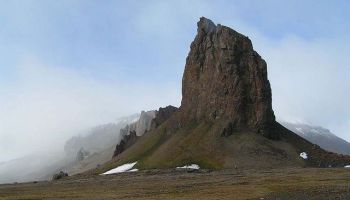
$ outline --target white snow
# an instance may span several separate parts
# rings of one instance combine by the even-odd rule
[[[301,157],[306,160],[307,158],[308,160],[308,156],[306,152],[302,152],[301,154],[300,152],[300,157]]]
[[[178,169],[200,169],[199,165],[195,164],[190,164],[192,165],[187,165],[180,167],[175,167]]]
[[[135,163],[128,163],[117,167],[102,174],[103,175],[113,174],[117,173],[121,173],[129,171],[135,166],[137,162],[133,162]]]
[[[350,168],[350,165],[346,165],[346,166],[343,167],[345,168]]]
[[[132,169],[128,171],[126,172],[136,172],[140,170],[137,169]]]

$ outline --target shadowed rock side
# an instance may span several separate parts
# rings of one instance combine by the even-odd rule
[[[173,106],[170,105],[164,108],[159,108],[158,112],[157,110],[156,113],[156,117],[152,120],[151,129],[155,129],[163,123],[168,119],[169,119],[172,114],[179,109]]]
[[[335,166],[342,167],[350,162],[349,157],[330,153],[311,143],[285,128],[275,121],[275,117],[272,108],[272,101],[270,84],[267,78],[267,69],[265,61],[254,51],[250,40],[245,36],[227,27],[220,25],[216,25],[208,19],[202,17],[198,23],[197,35],[191,45],[191,49],[187,58],[183,79],[183,97],[179,110],[173,109],[174,113],[166,120],[153,120],[154,125],[148,133],[139,138],[137,142],[118,156],[101,170],[105,170],[129,162],[137,161],[137,169],[162,168],[170,168],[195,163],[204,168],[219,168],[256,169],[267,168],[308,166],[321,167]],[[308,155],[306,160],[299,155],[304,151]],[[160,109],[159,116],[163,115]]]
[[[216,25],[208,19],[202,17],[198,23],[198,33],[191,45],[191,49],[186,61],[185,71],[183,77],[183,95],[182,102],[180,107],[184,124],[188,122],[206,120],[214,121],[217,120],[225,120],[229,121],[229,127],[236,129],[250,128],[270,138],[278,139],[278,135],[270,130],[275,122],[275,117],[272,108],[271,90],[267,75],[267,71],[266,62],[262,59],[258,53],[253,50],[252,44],[249,38],[227,27],[220,25]]]
[[[114,152],[113,157],[117,156],[118,155],[124,151],[126,149],[132,145],[136,142],[139,136],[136,135],[136,131],[131,131],[128,135],[124,135],[122,140],[121,140],[119,144],[118,143]]]

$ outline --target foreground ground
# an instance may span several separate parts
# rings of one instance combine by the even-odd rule
[[[0,199],[7,199],[12,200],[23,199],[48,199],[52,200],[59,199],[79,199],[83,200],[104,199],[318,199],[350,199],[350,169],[280,169],[279,170],[247,171],[226,170],[218,171],[211,171],[203,170],[196,172],[191,172],[171,170],[161,171],[155,170],[139,172],[125,173],[116,175],[102,176],[89,176],[71,177],[61,180],[49,182],[40,182],[0,185]]]

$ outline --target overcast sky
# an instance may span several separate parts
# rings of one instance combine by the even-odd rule
[[[274,111],[279,120],[309,123],[327,128],[339,136],[350,141],[350,55],[350,24],[350,1],[259,1],[186,1],[116,1],[62,0],[58,1],[38,0],[32,1],[26,0],[10,1],[0,0],[0,161],[12,159],[33,151],[40,151],[53,146],[59,148],[67,138],[91,126],[114,121],[119,117],[144,110],[154,109],[171,104],[179,107],[181,99],[181,79],[190,44],[196,33],[196,23],[202,15],[218,23],[229,26],[251,38],[255,49],[267,61],[269,77],[272,86]]]

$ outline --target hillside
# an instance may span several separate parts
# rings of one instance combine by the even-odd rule
[[[197,34],[191,45],[191,49],[187,58],[182,83],[182,99],[180,108],[164,122],[155,127],[142,137],[134,144],[116,157],[106,165],[95,172],[95,174],[127,162],[138,162],[136,167],[140,169],[159,168],[171,168],[188,164],[195,163],[206,168],[221,168],[254,169],[284,167],[301,167],[308,166],[319,167],[338,166],[342,167],[350,162],[350,158],[330,153],[311,143],[277,123],[272,108],[272,94],[270,84],[267,75],[267,64],[254,49],[249,38],[223,25],[216,25],[210,20],[202,17],[198,23]],[[300,153],[307,154],[306,158],[301,158]]]
[[[307,124],[282,122],[281,124],[290,130],[309,141],[320,146],[322,148],[329,151],[337,153],[342,154],[350,155],[350,143],[341,138],[340,138],[334,134],[329,130],[319,126],[312,126]]]

